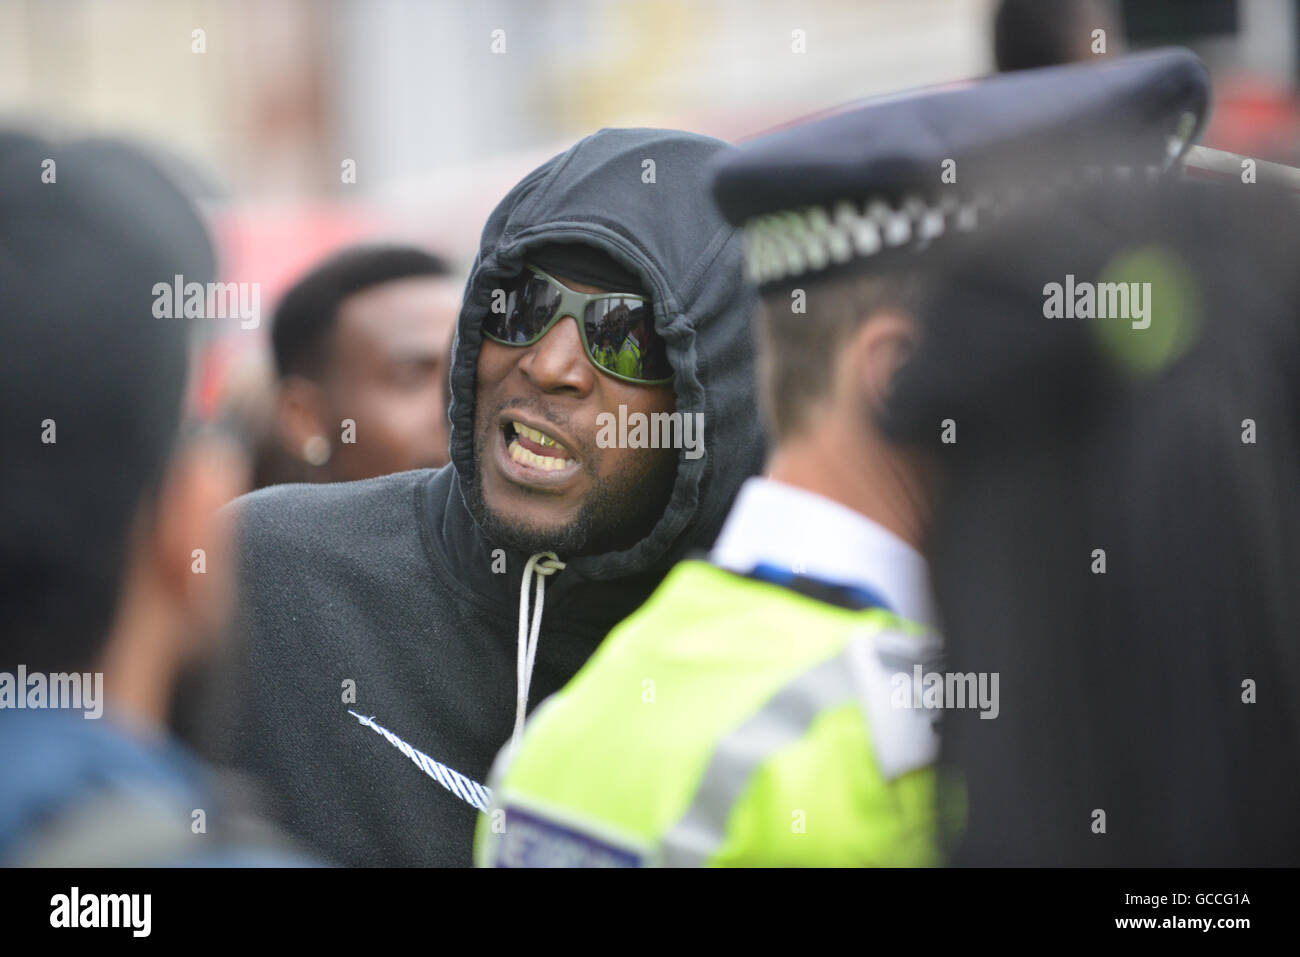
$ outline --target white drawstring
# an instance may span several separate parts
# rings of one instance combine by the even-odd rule
[[[544,605],[545,583],[546,577],[566,567],[554,552],[541,552],[531,556],[525,566],[522,579],[519,608],[519,622],[517,656],[517,703],[515,724],[511,742],[512,750],[517,747],[522,737],[530,687]],[[528,586],[536,572],[536,591],[530,627],[528,601]]]

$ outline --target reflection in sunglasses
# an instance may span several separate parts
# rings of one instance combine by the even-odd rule
[[[671,380],[672,368],[668,361],[666,344],[654,329],[650,301],[641,296],[615,293],[578,293],[532,267],[528,267],[530,274],[520,275],[508,289],[497,290],[482,330],[488,337],[508,345],[527,346],[539,340],[564,316],[581,317],[580,331],[589,360],[605,372],[633,382],[662,383]]]

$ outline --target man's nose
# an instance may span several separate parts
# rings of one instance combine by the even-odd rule
[[[547,392],[570,391],[577,395],[586,395],[594,384],[595,371],[586,356],[576,319],[565,315],[542,339],[527,349],[518,364],[519,370],[541,390]]]

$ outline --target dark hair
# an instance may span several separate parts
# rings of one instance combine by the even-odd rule
[[[996,864],[1238,865],[1300,862],[1300,590],[1295,587],[1300,558],[1300,288],[1292,260],[1300,235],[1295,198],[1254,187],[1167,183],[1159,186],[1091,187],[1003,224],[942,278],[933,308],[923,310],[923,344],[897,380],[886,430],[932,449],[943,465],[930,546],[935,593],[944,617],[949,671],[999,673],[1002,701],[995,721],[966,709],[945,712],[942,767],[946,800],[969,809],[963,837],[953,836],[955,863]],[[1126,319],[1047,318],[1048,284],[1066,281],[1150,281],[1150,328],[1137,329]],[[956,427],[955,444],[940,441],[945,419]]]
[[[838,350],[862,323],[886,308],[896,308],[912,315],[918,305],[922,278],[919,266],[900,266],[894,271],[850,271],[824,278],[815,277],[763,289],[758,326],[760,399],[770,432],[777,443],[806,428],[808,416],[818,401],[828,395]],[[803,310],[795,311],[795,304],[802,301]]]
[[[279,303],[272,323],[271,340],[279,376],[296,374],[314,377],[322,373],[328,337],[336,322],[339,306],[346,298],[371,287],[395,280],[420,276],[438,277],[452,275],[451,265],[442,258],[418,248],[394,245],[367,245],[348,248],[331,256],[316,266],[289,289]]]
[[[1092,11],[1102,11],[1106,8],[1095,0],[1003,0],[994,16],[993,32],[995,64],[1000,73],[1068,63],[1072,59],[1080,39],[1078,32],[1084,28],[1082,14]]]
[[[108,141],[54,143],[13,133],[0,135],[0,263],[0,379],[7,387],[0,421],[0,564],[5,620],[0,649],[0,672],[22,663],[34,671],[85,670],[100,653],[117,608],[134,522],[158,486],[176,439],[187,369],[192,320],[156,317],[155,283],[169,290],[178,273],[188,282],[208,283],[214,276],[213,250],[195,208],[152,162],[124,145]],[[55,183],[43,183],[38,172],[52,159]]]

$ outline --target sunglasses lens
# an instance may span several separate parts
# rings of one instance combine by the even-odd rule
[[[542,278],[531,274],[503,287],[506,294],[503,310],[497,311],[491,308],[483,323],[483,331],[493,339],[509,344],[525,345],[535,340],[554,314],[559,305],[562,293]]]
[[[632,379],[657,380],[671,377],[672,371],[667,359],[666,344],[654,329],[654,319],[651,305],[644,300],[607,297],[590,302],[586,307],[585,328],[594,361],[604,369]]]

